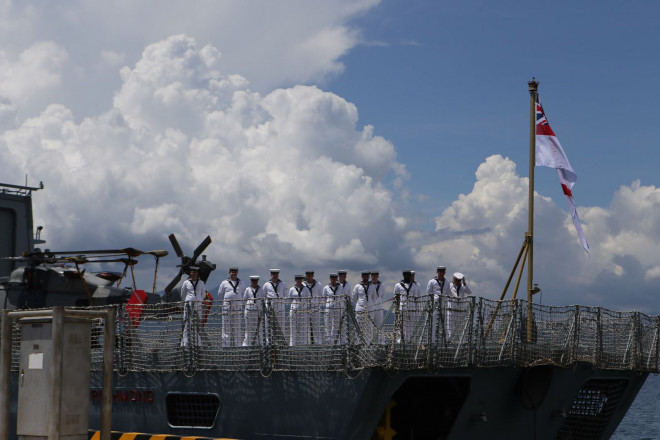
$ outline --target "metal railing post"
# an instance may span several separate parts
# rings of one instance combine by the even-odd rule
[[[523,336],[523,325],[527,322],[523,317],[523,306],[524,300],[516,300],[514,306],[515,307],[514,312],[515,319],[512,326],[517,330],[513,332],[511,340],[511,350],[510,359],[511,365],[516,365],[520,356],[520,352],[522,348]]]
[[[113,393],[113,362],[114,340],[114,330],[115,322],[113,309],[107,309],[104,325],[103,367],[103,381],[101,397],[101,440],[111,440],[111,417]]]
[[[573,338],[571,346],[572,350],[571,361],[574,363],[578,361],[579,339],[579,333],[580,311],[580,306],[576,304],[575,308],[574,321],[572,338]]]
[[[12,331],[11,325],[12,321],[8,316],[9,310],[2,310],[1,333],[0,364],[0,440],[9,440],[10,400],[11,353]]]
[[[600,307],[597,307],[596,316],[596,343],[594,361],[596,368],[603,368],[602,361],[603,342],[602,319],[602,311]]]
[[[475,333],[475,340],[478,341],[478,346],[475,341],[475,346],[475,347],[472,359],[472,365],[477,365],[477,357],[480,361],[481,364],[485,356],[485,343],[484,320],[484,299],[480,297],[477,308],[477,320],[476,318],[477,325]]]
[[[118,364],[118,371],[121,376],[125,375],[128,371],[128,366],[127,353],[129,349],[126,342],[128,337],[130,337],[127,331],[126,327],[128,323],[128,319],[126,311],[124,307],[118,305],[117,312],[117,322],[112,321],[111,325],[116,326],[118,330],[117,334]]]
[[[651,370],[653,373],[658,372],[658,356],[660,329],[660,316],[656,316],[654,330],[654,338],[650,348],[646,366],[647,370]],[[651,361],[654,360],[653,367],[651,367]]]
[[[499,354],[498,361],[502,360],[506,346],[506,345],[509,340],[510,335],[513,335],[511,339],[510,346],[510,353],[509,355],[512,362],[515,357],[515,335],[518,333],[513,329],[517,328],[516,324],[517,310],[519,309],[517,305],[519,301],[516,301],[511,304],[510,308],[510,312],[511,316],[508,323],[506,330],[500,339],[502,345]]]
[[[49,440],[59,440],[60,436],[61,412],[61,404],[62,388],[61,383],[62,379],[63,345],[63,337],[64,307],[60,306],[53,307],[52,322],[52,339],[53,363],[50,372],[49,382],[50,386],[49,406],[50,412],[48,426]]]
[[[642,362],[642,350],[643,332],[641,320],[641,312],[635,312],[634,317],[634,323],[636,328],[635,337],[635,346],[634,355],[633,366],[635,370],[641,370]]]

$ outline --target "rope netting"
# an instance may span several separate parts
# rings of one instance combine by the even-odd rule
[[[595,368],[658,372],[658,349],[660,330],[660,318],[636,312],[620,312],[580,305],[559,307],[530,304],[522,300],[496,301],[473,297],[462,299],[427,295],[388,301],[356,312],[350,298],[343,296],[334,298],[264,299],[136,305],[116,305],[114,365],[118,373],[181,371],[189,375],[199,371],[259,371],[265,375],[278,371],[334,371],[353,376],[366,368],[381,368],[394,371],[456,367],[481,367],[553,365],[567,368],[578,362],[591,363]],[[102,370],[103,324],[93,324],[92,329],[92,369]],[[17,370],[20,339],[20,325],[14,322],[12,367]]]

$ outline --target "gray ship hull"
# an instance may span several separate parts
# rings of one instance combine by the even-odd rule
[[[366,369],[353,379],[340,372],[273,372],[268,378],[257,372],[199,372],[190,378],[180,373],[132,373],[123,377],[115,376],[115,401],[113,405],[112,428],[119,431],[252,439],[270,438],[369,439],[376,433],[391,429],[397,433],[396,439],[428,438],[449,439],[578,438],[610,438],[648,375],[628,371],[597,371],[587,364],[578,364],[573,368],[544,367],[524,368],[498,367],[445,369],[434,372],[387,372],[381,369]],[[200,411],[197,415],[188,415],[190,424],[201,420],[205,400],[196,397],[212,395],[217,397],[218,409],[209,427],[175,426],[171,424],[177,418],[167,400],[172,395],[187,396],[187,408],[178,411]],[[94,391],[100,389],[100,374],[92,377],[91,429],[100,427],[100,401]],[[395,406],[388,411],[388,404],[393,401]],[[389,411],[389,422],[382,420]]]

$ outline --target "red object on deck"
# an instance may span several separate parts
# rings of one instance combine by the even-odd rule
[[[213,300],[213,298],[209,292],[207,291],[204,298],[203,303],[203,314],[202,325],[206,324],[211,307]]]
[[[143,311],[143,306],[147,299],[147,293],[143,290],[135,290],[132,294],[127,303],[126,308],[127,312],[132,323],[133,327],[138,327],[139,325],[141,315]]]

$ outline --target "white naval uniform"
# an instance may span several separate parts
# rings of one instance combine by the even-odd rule
[[[255,288],[249,286],[244,289],[245,313],[245,337],[243,342],[243,346],[249,346],[263,343],[264,327],[264,306],[265,292],[259,285]],[[258,320],[261,315],[262,319]]]
[[[379,327],[382,325],[383,317],[383,311],[382,307],[384,296],[384,290],[382,291],[380,290],[383,289],[383,283],[379,281],[378,283],[372,283],[373,289],[375,294],[374,299],[369,305],[368,309],[371,317],[377,327]]]
[[[366,310],[372,295],[371,283],[362,284],[362,282],[355,285],[353,289],[353,295],[356,299],[356,302],[354,304],[355,312],[360,313]]]
[[[365,338],[365,342],[369,343],[373,337],[374,326],[370,316],[369,310],[377,299],[376,296],[375,288],[368,280],[366,284],[358,283],[354,289],[354,295],[357,299],[355,306],[355,312],[363,334]]]
[[[446,318],[448,327],[447,334],[447,338],[449,339],[454,331],[461,330],[457,328],[459,321],[462,321],[463,315],[460,310],[464,310],[464,304],[459,302],[458,300],[465,298],[469,295],[473,295],[469,286],[460,284],[457,287],[452,281],[450,284],[450,298],[447,305],[447,318]]]
[[[342,286],[342,290],[344,297],[344,301],[350,300],[351,302],[350,307],[354,308],[356,300],[353,296],[353,290],[350,282],[346,281],[343,283],[340,281],[337,282]],[[342,337],[343,338],[347,337],[348,321],[348,316],[345,317],[345,322]],[[346,343],[346,340],[342,340],[342,343]],[[353,337],[355,332],[352,332]]]
[[[426,294],[422,292],[421,284],[415,281],[411,290],[412,301],[415,305],[410,309],[415,311],[412,314],[412,323],[411,332],[414,332],[415,328],[420,327],[427,305],[427,298],[424,298]],[[418,341],[419,334],[415,334],[415,342],[416,344]],[[427,330],[428,328],[431,326],[427,326]]]
[[[411,339],[413,335],[416,303],[412,297],[414,296],[415,292],[414,283],[406,283],[402,280],[396,284],[394,290],[394,297],[399,299],[399,308],[398,312],[399,316],[400,324],[403,329],[403,335],[401,335],[400,328],[397,330],[398,334],[397,342],[402,342],[402,340],[407,344],[412,343]]]
[[[309,343],[309,321],[310,299],[309,291],[304,285],[299,288],[294,285],[289,291],[288,296],[291,300],[290,317],[290,338],[289,342],[291,346],[300,345],[305,345]]]
[[[345,305],[345,301],[341,284],[337,283],[334,287],[330,283],[323,288],[323,295],[326,299],[325,333],[326,337],[326,344],[338,344],[344,342],[338,340],[341,318]]]
[[[418,316],[420,313],[424,308],[425,305],[424,300],[422,297],[422,291],[420,283],[414,281],[410,292],[413,297],[413,301],[415,305],[414,308]]]
[[[191,335],[191,330],[194,330],[194,318],[196,314],[197,322],[201,322],[202,318],[202,301],[204,300],[205,290],[205,283],[199,278],[195,284],[189,279],[183,282],[181,289],[181,296],[184,300],[185,304],[183,317],[184,323],[183,338],[182,336],[181,346],[187,346]],[[196,343],[199,347],[201,344],[201,339],[198,331],[197,333]]]
[[[275,332],[276,335],[280,335],[286,339],[286,335],[288,334],[286,327],[286,299],[288,291],[286,282],[282,280],[275,282],[271,279],[264,284],[262,288],[265,292],[269,309],[272,313],[276,320],[274,323],[268,323],[269,339],[270,337],[270,332]]]
[[[427,288],[427,294],[433,294],[435,300],[438,300],[440,295],[444,295],[448,294],[450,281],[445,278],[439,280],[435,277],[428,281]]]
[[[305,289],[309,292],[311,304],[309,313],[310,329],[310,341],[315,345],[320,345],[324,343],[325,335],[323,327],[323,316],[321,308],[325,306],[325,300],[323,297],[323,288],[321,284],[315,280],[311,283],[303,282]]]
[[[234,281],[228,278],[221,283],[218,292],[218,299],[222,307],[222,346],[240,346],[242,343],[241,320],[241,316],[243,312],[243,297],[245,289],[244,283],[238,278]]]
[[[350,282],[346,281],[342,284],[340,281],[339,284],[342,285],[342,290],[344,293],[346,295],[351,299],[352,303],[352,307],[355,307],[356,300],[357,299],[353,297],[353,290],[351,285]]]
[[[433,295],[434,302],[433,317],[432,336],[432,340],[436,342],[436,327],[442,325],[440,318],[441,316],[441,303],[440,305],[441,298],[445,305],[444,309],[447,310],[447,301],[450,290],[449,287],[450,281],[445,278],[439,280],[435,277],[428,281],[427,288],[427,294]],[[444,329],[449,335],[450,329],[448,324],[448,320],[445,312]],[[442,328],[437,328],[437,336],[442,337]]]

